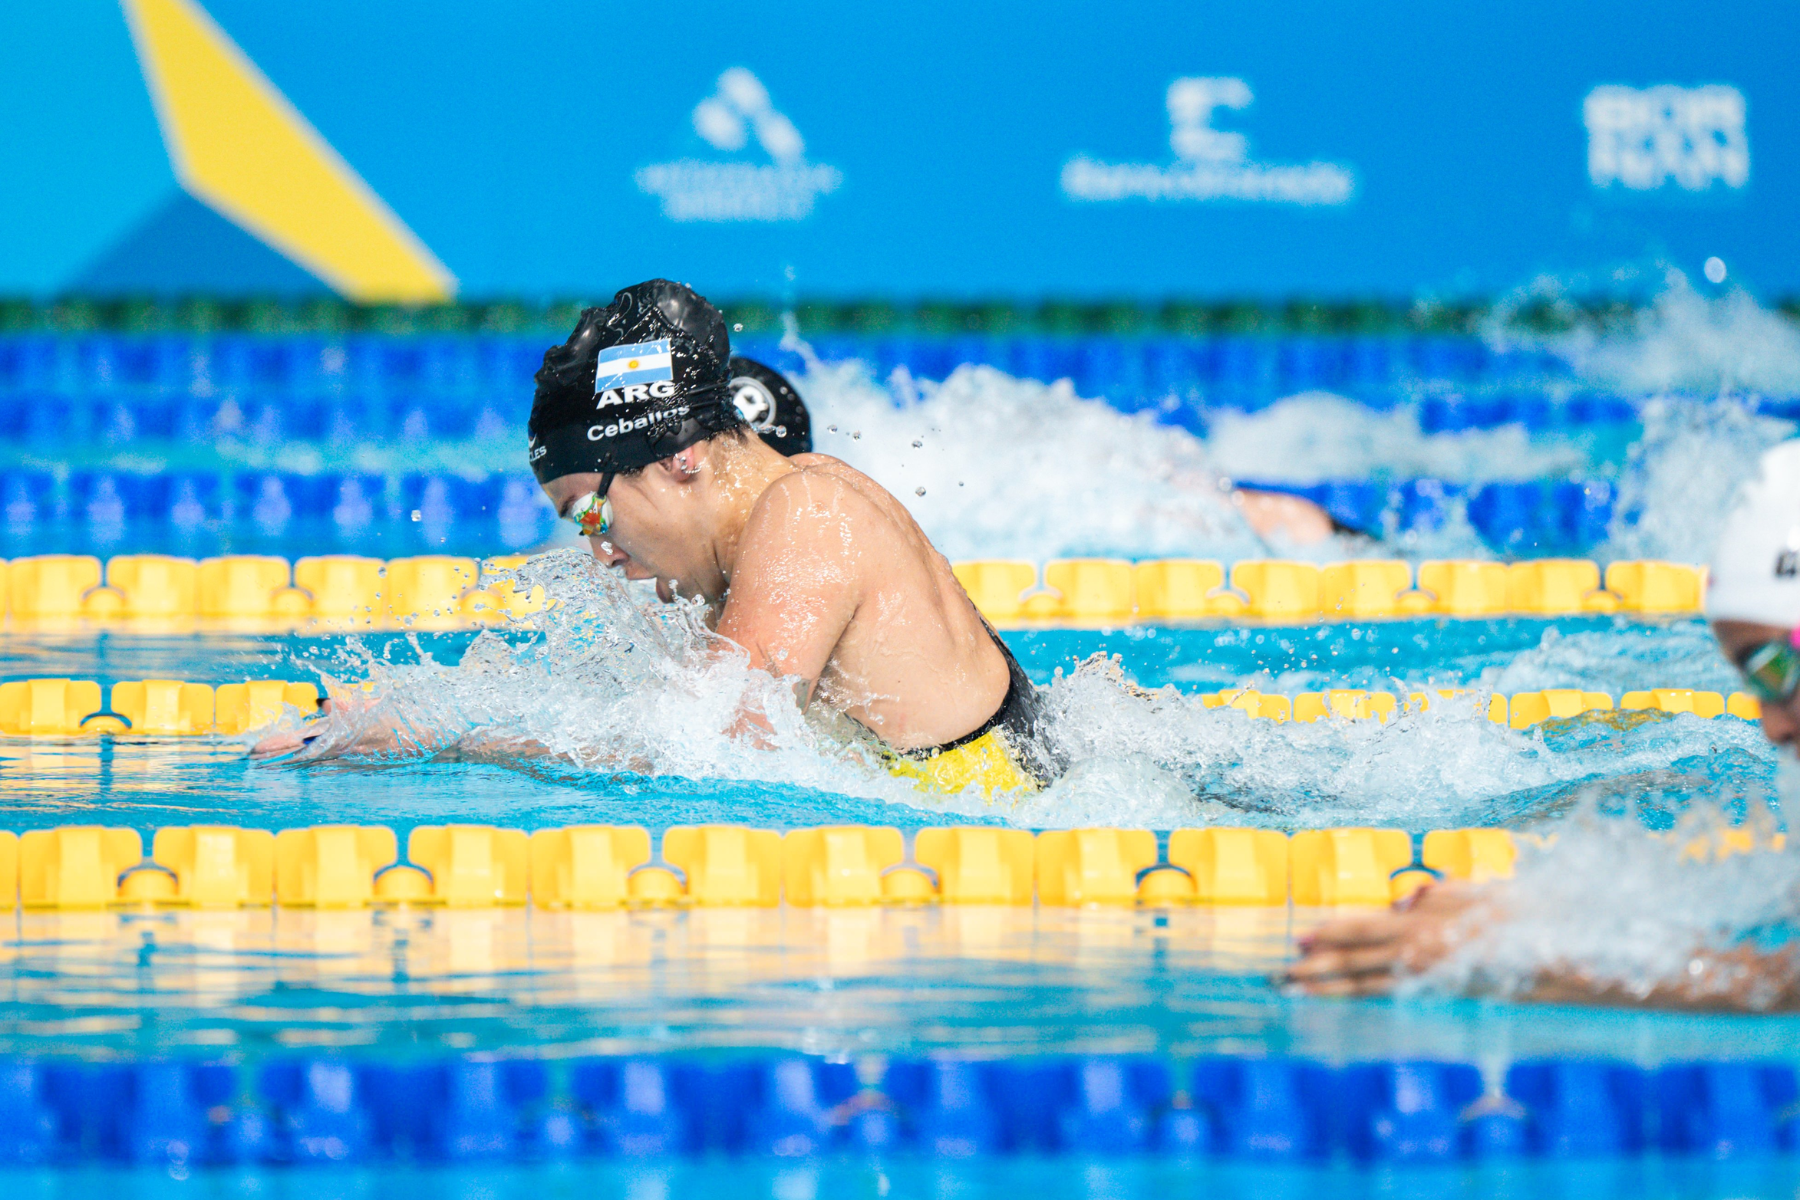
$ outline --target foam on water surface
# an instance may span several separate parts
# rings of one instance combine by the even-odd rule
[[[990,366],[960,366],[941,382],[914,379],[903,370],[880,382],[859,361],[823,363],[796,337],[784,343],[807,363],[798,384],[814,413],[815,446],[869,473],[908,505],[930,536],[951,557],[1049,557],[1093,553],[1141,557],[1175,554],[1235,559],[1277,553],[1322,561],[1382,551],[1338,538],[1312,548],[1260,543],[1224,500],[1224,480],[1238,478],[1306,484],[1328,479],[1391,480],[1425,477],[1459,485],[1546,478],[1615,481],[1620,498],[1602,559],[1642,557],[1705,562],[1734,488],[1750,473],[1759,451],[1793,432],[1793,423],[1754,415],[1758,397],[1800,395],[1800,335],[1790,322],[1738,292],[1711,299],[1696,294],[1677,273],[1653,306],[1622,329],[1583,325],[1557,336],[1525,335],[1497,324],[1487,335],[1497,350],[1533,350],[1565,359],[1574,378],[1510,380],[1512,390],[1541,391],[1560,404],[1578,387],[1616,391],[1637,401],[1641,423],[1621,438],[1574,430],[1530,432],[1522,425],[1428,433],[1421,429],[1417,394],[1380,408],[1317,390],[1286,397],[1258,411],[1209,410],[1205,436],[1076,392],[1070,383],[1016,379]],[[1407,534],[1385,548],[1409,557],[1492,557],[1458,509],[1441,528]]]
[[[1692,804],[1664,833],[1649,832],[1591,799],[1582,802],[1547,843],[1523,843],[1515,878],[1487,889],[1486,903],[1463,918],[1464,940],[1456,952],[1412,983],[1414,988],[1524,996],[1545,980],[1573,979],[1638,1000],[1673,986],[1758,1009],[1792,1003],[1800,968],[1784,950],[1800,922],[1800,848],[1780,844],[1774,816],[1760,805]],[[1741,957],[1746,951],[1766,955],[1758,966]],[[1785,791],[1792,791],[1793,767],[1784,768]]]
[[[821,822],[841,816],[840,796],[906,825],[948,819],[1000,821],[1031,828],[1091,825],[1166,828],[1225,823],[1289,828],[1372,823],[1415,829],[1537,820],[1566,806],[1568,789],[1584,782],[1650,780],[1675,793],[1721,785],[1766,788],[1774,759],[1749,722],[1616,713],[1573,725],[1600,735],[1575,737],[1557,725],[1523,733],[1492,724],[1480,689],[1387,721],[1257,722],[1147,673],[1131,672],[1156,690],[1133,692],[1101,636],[1062,646],[1103,656],[1076,667],[1072,653],[1046,682],[1044,740],[1072,769],[1039,794],[928,794],[889,774],[871,738],[817,703],[802,715],[787,688],[706,632],[690,609],[659,604],[590,559],[566,552],[523,568],[526,579],[545,583],[561,604],[531,619],[528,635],[479,634],[451,665],[415,641],[410,655],[375,654],[353,638],[338,655],[333,693],[351,698],[299,758],[370,763],[492,763],[571,786],[611,791],[620,777],[715,783],[817,798],[801,804]],[[1405,638],[1407,622],[1345,630],[1305,648],[1318,630],[1165,631],[1158,640],[1202,657],[1208,641],[1236,641],[1245,667],[1269,639],[1263,675],[1291,690],[1345,682],[1334,650],[1361,661],[1362,682],[1405,693],[1415,686],[1481,685],[1485,673],[1532,686],[1614,687],[1622,659],[1644,663],[1629,686],[1656,686],[1674,675],[1720,670],[1697,626],[1689,622],[1652,633],[1611,621],[1567,635],[1541,622],[1511,636],[1536,639],[1537,666],[1498,666],[1507,656],[1480,645],[1479,623],[1420,622],[1412,637],[1440,636],[1433,655],[1392,662],[1367,640]],[[754,742],[729,734],[745,707],[765,713],[770,729]],[[1022,658],[1043,676],[1043,656],[1022,645]],[[1255,668],[1233,672],[1257,682]]]

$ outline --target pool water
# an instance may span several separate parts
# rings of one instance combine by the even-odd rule
[[[272,829],[351,820],[396,828],[458,820],[527,829],[578,823],[802,825],[994,823],[1026,828],[1381,825],[1410,831],[1496,825],[1546,836],[1521,852],[1527,899],[1492,950],[1494,995],[1563,955],[1635,984],[1678,975],[1691,945],[1783,939],[1800,926],[1800,851],[1767,851],[1798,781],[1748,721],[1601,712],[1517,732],[1487,720],[1484,696],[1550,689],[1736,688],[1702,621],[1611,617],[1007,629],[1006,642],[1048,697],[1050,732],[1072,770],[1038,795],[930,797],[891,777],[840,722],[782,714],[765,750],[723,736],[741,696],[773,696],[771,681],[712,657],[689,620],[567,558],[546,568],[569,616],[486,633],[279,633],[10,628],[0,640],[0,678],[365,681],[406,733],[395,747],[320,761],[252,762],[247,739],[0,739],[3,826],[228,824]],[[1520,1058],[1800,1062],[1800,1019],[1563,1008],[1454,997],[1472,978],[1458,966],[1397,1001],[1318,1002],[1286,994],[1271,980],[1323,911],[943,908],[563,912],[496,910],[13,912],[0,946],[0,1056],[106,1062],[180,1057],[252,1064],[299,1053],[398,1063],[462,1055],[691,1055],[713,1062],[770,1050],[859,1062],[929,1055],[1297,1056],[1333,1063],[1432,1058],[1478,1065],[1490,1080]],[[1516,388],[1525,400],[1572,412],[1573,387],[1628,397],[1608,424],[1445,426],[1468,381],[1422,379],[1374,404],[1316,391],[1249,407],[1107,403],[1058,385],[965,365],[937,383],[819,358],[791,340],[820,450],[844,457],[902,497],[948,556],[1472,557],[1569,549],[1598,556],[1705,561],[1726,499],[1759,450],[1793,430],[1754,395],[1800,391],[1800,345],[1777,317],[1676,289],[1632,329],[1544,346],[1572,369]],[[1207,1193],[1266,1196],[1750,1196],[1800,1191],[1800,1160],[1781,1156],[1714,1162],[1655,1155],[1390,1169],[1134,1157],[603,1161],[483,1168],[8,1170],[7,1181],[35,1196],[377,1194],[401,1188],[454,1196],[968,1196],[1027,1191],[1049,1200]],[[542,538],[545,514],[528,487],[470,521],[455,476],[516,471],[505,437],[411,445],[267,445],[232,435],[206,454],[141,441],[82,451],[84,471],[368,476],[392,511],[319,493],[276,528],[205,506],[197,524],[94,506],[6,526],[7,556],[42,551],[491,552]],[[1221,501],[1222,474],[1294,486],[1370,487],[1387,497],[1383,542],[1344,536],[1307,550],[1262,542]],[[1469,690],[1385,721],[1279,724],[1204,705],[1200,693],[1244,685],[1286,694],[1332,687]],[[1479,504],[1488,487],[1528,511],[1522,541]],[[1726,855],[1720,830],[1740,821],[1764,850]],[[22,443],[0,455],[15,474],[51,469]],[[1576,492],[1602,507],[1571,514],[1543,507]]]
[[[597,820],[652,826],[723,821],[777,827],[859,821],[912,827],[960,819],[1036,828],[1102,823],[1163,829],[1223,821],[1288,829],[1374,823],[1415,830],[1544,821],[1566,810],[1578,792],[1630,798],[1654,827],[1692,798],[1768,796],[1776,757],[1749,722],[1647,713],[1605,713],[1519,732],[1492,725],[1476,696],[1567,687],[1613,694],[1664,686],[1731,691],[1733,676],[1700,622],[1587,617],[1553,620],[1413,620],[1297,626],[1009,630],[1004,637],[1036,683],[1049,688],[1055,725],[1075,769],[1041,796],[945,797],[923,794],[864,761],[820,759],[814,742],[749,752],[711,731],[704,771],[674,770],[655,760],[618,765],[565,760],[450,761],[442,752],[268,765],[249,759],[245,740],[129,737],[0,743],[0,782],[13,826],[22,829],[90,818],[139,827],[213,821],[274,828],[355,818],[409,826],[455,820],[533,828]],[[378,663],[393,705],[465,686],[485,705],[514,683],[487,685],[471,633],[323,635],[210,633],[180,636],[104,631],[51,634],[14,631],[0,643],[0,678],[179,679],[215,684],[246,678],[354,678]],[[1476,695],[1384,722],[1279,724],[1203,707],[1195,693],[1241,684],[1285,694],[1336,686],[1392,690],[1470,688]],[[617,700],[613,684],[551,673],[575,709]],[[1159,695],[1139,699],[1079,663],[1096,654],[1115,656],[1126,677]],[[529,631],[503,638],[509,653],[527,660],[554,652],[554,644]]]

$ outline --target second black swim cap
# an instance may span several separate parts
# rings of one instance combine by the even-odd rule
[[[810,418],[807,408],[787,378],[779,371],[753,359],[739,356],[729,360],[730,388],[734,405],[743,418],[767,445],[786,456],[812,452]]]
[[[619,291],[607,307],[585,309],[567,342],[549,349],[535,378],[537,386],[528,425],[531,467],[540,483],[569,474],[631,472],[667,458],[700,441],[742,424],[729,389],[729,334],[718,310],[687,286],[658,278]]]

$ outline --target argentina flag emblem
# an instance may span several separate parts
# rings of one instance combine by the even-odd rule
[[[673,380],[673,365],[670,339],[664,338],[648,342],[603,348],[599,351],[596,365],[595,394],[636,384]]]

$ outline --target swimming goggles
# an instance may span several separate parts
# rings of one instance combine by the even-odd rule
[[[576,526],[584,536],[594,537],[606,534],[612,525],[614,517],[613,508],[607,494],[614,476],[611,472],[604,474],[599,490],[579,497],[572,503],[567,511],[566,518]]]
[[[1795,641],[1796,633],[1785,638],[1775,639],[1753,648],[1737,662],[1750,691],[1765,703],[1786,704],[1800,691],[1800,647]]]

